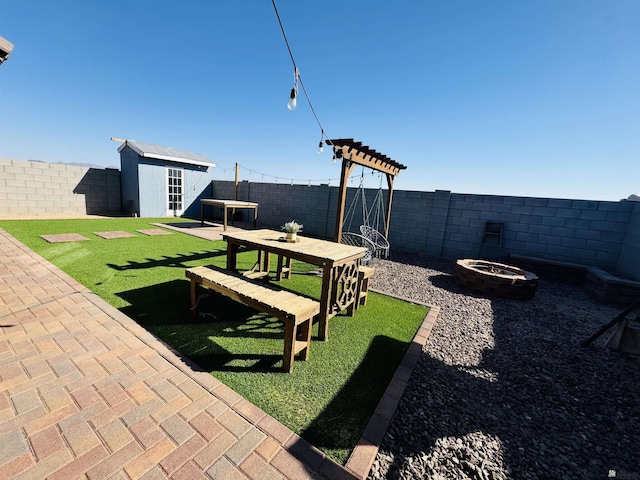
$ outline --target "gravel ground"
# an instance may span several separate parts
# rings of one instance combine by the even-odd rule
[[[640,480],[640,359],[612,352],[603,346],[611,332],[607,332],[588,348],[579,344],[621,312],[624,307],[605,305],[588,296],[581,287],[540,280],[534,299],[524,301],[486,298],[456,286],[451,277],[454,261],[399,253],[387,260],[377,260],[371,287],[442,308],[370,472],[369,479],[584,479],[626,478]]]

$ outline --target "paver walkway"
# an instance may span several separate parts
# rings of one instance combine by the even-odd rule
[[[0,479],[129,479],[271,479],[347,479],[353,476],[317,449],[208,374],[191,364],[134,322],[5,232],[0,228]]]

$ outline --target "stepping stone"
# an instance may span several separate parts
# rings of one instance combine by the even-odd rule
[[[85,241],[90,239],[78,234],[72,233],[74,234],[60,234],[40,235],[40,237],[50,243],[70,242],[79,241]]]
[[[106,239],[127,238],[134,237],[136,236],[132,234],[124,231],[109,231],[105,232],[94,232],[92,233],[102,238]]]
[[[166,235],[170,235],[173,233],[163,229],[144,229],[142,230],[136,230],[137,232],[142,233],[146,235],[153,236]]]

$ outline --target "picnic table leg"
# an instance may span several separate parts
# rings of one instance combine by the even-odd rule
[[[204,204],[201,203],[201,226],[205,225],[204,224]]]
[[[254,209],[254,229],[257,228],[257,220],[258,212],[258,208],[257,205]]]
[[[289,279],[291,275],[291,271],[292,259],[289,257],[285,257],[282,255],[278,255],[277,268],[276,280],[279,281],[283,279],[281,278]]]
[[[227,216],[228,216],[227,212],[228,210],[226,206],[223,206],[223,231],[226,231],[227,229]]]
[[[319,330],[318,332],[319,340],[324,341],[328,340],[328,322],[332,303],[333,289],[333,268],[329,265],[323,265],[322,292],[320,301]]]
[[[227,243],[227,264],[226,266],[227,270],[236,271],[236,261],[237,253],[240,246],[229,241]]]

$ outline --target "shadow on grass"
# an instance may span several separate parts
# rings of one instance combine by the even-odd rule
[[[206,371],[255,372],[280,372],[284,334],[284,326],[280,321],[221,295],[204,293],[198,302],[196,315],[189,315],[189,280],[175,280],[117,294],[131,305],[120,310],[146,329],[182,353]],[[251,340],[276,340],[282,348],[276,353],[259,353],[231,351],[214,339],[236,338],[238,343],[244,343],[250,346],[257,343]]]
[[[385,336],[376,336],[372,341],[361,362],[346,382],[325,408],[300,435],[316,447],[323,449],[352,449],[359,439],[396,370],[407,348],[408,344]]]
[[[338,461],[343,462],[356,444],[408,348],[409,343],[381,335],[372,336],[364,345],[360,354],[350,358],[358,342],[346,337],[345,325],[365,321],[366,308],[359,309],[356,317],[335,316],[333,320],[334,328],[343,333],[332,342],[312,341],[312,353],[309,362],[297,362],[292,375],[281,372],[284,335],[284,327],[281,322],[218,294],[206,295],[201,298],[197,310],[205,315],[189,315],[189,280],[172,281],[119,293],[130,305],[120,310],[182,354],[204,371],[220,374],[220,378],[231,387],[242,386],[237,393],[244,394],[251,401],[251,395],[273,397],[300,398],[301,402],[291,405],[270,405],[284,415],[283,424],[293,414],[290,407],[314,413],[296,427],[300,436]],[[312,405],[320,400],[317,410]],[[321,392],[318,399],[312,392]]]
[[[226,251],[219,251],[208,251],[197,253],[193,252],[190,254],[179,254],[173,257],[167,256],[157,259],[148,258],[143,262],[137,262],[130,259],[126,265],[117,265],[110,263],[107,264],[108,267],[119,271],[141,269],[147,269],[159,267],[170,267],[189,268],[185,263],[222,256],[226,256]]]

